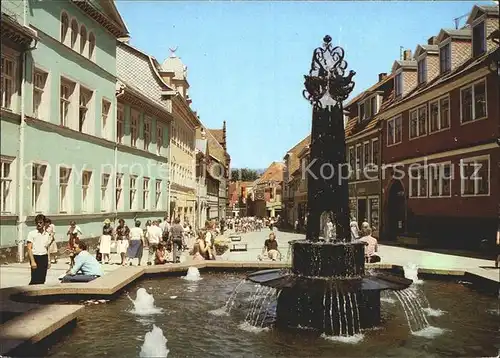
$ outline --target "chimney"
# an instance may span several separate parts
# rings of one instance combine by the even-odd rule
[[[223,133],[223,147],[226,152],[227,152],[226,133],[226,121],[223,121],[223,129],[222,127]]]
[[[429,38],[428,41],[428,45],[435,45],[436,43],[436,36],[433,36]]]
[[[411,60],[412,52],[410,49],[406,49],[408,50],[405,50],[403,56],[403,60],[408,61],[410,61]]]
[[[378,80],[379,82],[383,80],[387,77],[387,73],[379,73],[378,78]]]

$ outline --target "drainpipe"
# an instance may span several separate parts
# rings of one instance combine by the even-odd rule
[[[112,185],[114,196],[113,195],[114,200],[112,200],[113,204],[114,221],[115,223],[117,219],[118,213],[116,202],[116,192],[117,188],[116,184],[117,180],[118,152],[118,145],[116,131],[116,127],[115,125],[114,142],[114,180]],[[118,98],[122,96],[125,92],[125,86],[121,84],[120,85],[116,93],[115,118],[117,117],[118,105]],[[123,195],[123,192],[120,194]],[[123,184],[123,177],[122,182]]]
[[[383,211],[384,211],[383,204],[384,197],[383,188],[384,188],[383,183],[382,173],[384,170],[382,167],[382,137],[383,139],[382,132],[382,124],[379,124],[378,132],[378,136],[379,154],[378,152],[379,160],[378,168],[379,182],[379,211],[378,234],[379,242],[382,236],[382,232],[384,216]]]
[[[26,71],[27,55],[31,50],[36,49],[38,42],[36,39],[35,44],[31,47],[24,50],[21,55],[22,57],[22,67],[21,90],[21,106],[19,136],[19,145],[18,162],[17,175],[20,185],[18,183],[18,206],[17,233],[16,245],[17,243],[17,261],[21,263],[24,261],[24,226],[26,221],[26,217],[24,214],[24,181],[25,177],[24,168],[24,161],[25,153],[24,149],[26,120],[25,119],[25,103]],[[27,22],[27,0],[23,0],[23,25],[26,26]]]
[[[167,194],[167,208],[168,216],[170,219],[172,214],[171,211],[170,207],[171,199],[171,175],[172,165],[171,161],[172,155],[172,121],[170,123],[168,137],[169,135],[169,142],[168,140],[169,145],[168,150],[168,164],[167,162],[168,167]]]

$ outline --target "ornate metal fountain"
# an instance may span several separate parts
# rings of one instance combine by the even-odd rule
[[[345,135],[342,102],[347,99],[354,87],[352,70],[345,76],[347,63],[344,59],[344,51],[340,46],[333,47],[331,36],[325,36],[323,46],[314,50],[309,74],[305,76],[303,96],[313,105],[313,111],[308,178],[308,214],[306,239],[291,241],[292,264],[290,270],[266,270],[253,273],[247,276],[250,281],[281,290],[277,301],[276,326],[310,328],[329,335],[354,335],[362,329],[380,324],[380,292],[387,289],[396,290],[407,288],[413,281],[385,273],[374,273],[367,275],[365,271],[364,243],[351,240],[349,223],[348,188],[349,169],[346,163]],[[321,218],[330,216],[336,227],[336,240],[321,240]]]

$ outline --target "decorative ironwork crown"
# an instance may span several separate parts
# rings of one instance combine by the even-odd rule
[[[313,53],[309,75],[305,75],[305,88],[302,95],[316,108],[322,108],[320,100],[327,94],[338,103],[346,100],[353,89],[355,84],[352,80],[355,73],[352,69],[346,77],[345,72],[348,63],[344,60],[344,50],[339,46],[333,47],[331,36],[327,35],[323,39],[323,46],[315,49]]]

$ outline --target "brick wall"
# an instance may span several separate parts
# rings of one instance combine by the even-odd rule
[[[440,71],[439,66],[439,55],[437,54],[427,54],[427,82],[431,81],[438,76]]]
[[[418,77],[417,76],[417,70],[404,70],[403,73],[403,96],[404,96],[417,86]]]
[[[453,71],[461,65],[471,57],[472,52],[471,41],[467,40],[468,41],[458,40],[453,40],[451,43],[451,70]]]

